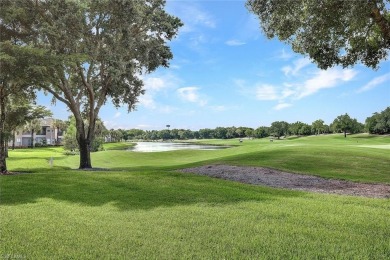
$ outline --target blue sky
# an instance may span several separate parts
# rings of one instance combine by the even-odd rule
[[[174,56],[169,69],[161,68],[151,74],[143,76],[146,94],[140,97],[136,111],[128,113],[125,107],[116,110],[109,102],[101,111],[100,115],[107,128],[156,130],[165,129],[168,123],[173,128],[197,130],[201,128],[214,128],[218,126],[244,126],[256,128],[260,126],[268,126],[273,122],[282,120],[292,123],[298,121],[310,124],[319,118],[329,124],[339,115],[346,113],[363,123],[367,117],[390,106],[390,61],[383,61],[376,71],[358,64],[352,68],[344,69],[337,67],[323,71],[319,70],[309,59],[292,51],[290,46],[275,40],[268,40],[261,32],[257,18],[248,12],[245,6],[245,1],[204,1],[168,1],[166,8],[168,12],[180,18],[184,24],[175,40],[169,43]],[[56,106],[49,105],[51,98],[40,95],[37,103],[48,106],[57,118],[66,119],[69,113],[64,105],[58,102]]]

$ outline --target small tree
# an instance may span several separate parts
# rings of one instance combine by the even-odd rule
[[[78,147],[76,136],[76,132],[75,119],[72,117],[70,117],[69,124],[68,122],[66,133],[65,133],[63,142],[64,144],[64,149],[67,150],[71,151],[75,151]]]
[[[214,130],[206,128],[204,129],[200,129],[199,132],[199,137],[202,139],[208,139],[213,137],[214,131]]]
[[[304,126],[303,124],[299,130],[299,134],[301,135],[308,136],[306,135],[311,135],[311,130],[312,130],[310,126],[306,124],[304,124]]]
[[[312,123],[312,127],[313,131],[317,136],[318,133],[318,135],[322,133],[325,129],[324,121],[320,119],[317,120]]]
[[[163,140],[167,140],[171,139],[170,131],[166,129],[162,130],[158,132],[158,137]]]
[[[32,109],[30,114],[26,116],[27,120],[27,124],[25,125],[24,129],[30,132],[31,134],[31,148],[34,148],[35,144],[35,139],[34,135],[41,130],[42,130],[41,119],[47,116],[51,116],[52,112],[45,107],[43,106],[37,106]]]
[[[254,135],[254,129],[250,128],[247,128],[245,131],[245,136],[250,137],[248,138],[252,138]]]
[[[59,119],[55,119],[53,122],[53,127],[56,128],[57,132],[56,139],[56,143],[57,145],[60,144],[59,134],[64,131],[65,131],[65,130],[67,126],[66,122],[63,122],[65,121]]]
[[[262,126],[255,129],[255,137],[257,138],[261,138],[268,137],[270,134],[270,128],[265,126]]]
[[[289,124],[287,122],[283,121],[276,121],[272,123],[270,129],[270,133],[279,139],[280,139],[281,136],[286,136],[288,133]]]
[[[214,136],[212,137],[219,139],[226,139],[227,137],[227,135],[228,129],[223,127],[218,127],[214,129]]]
[[[352,118],[346,113],[346,114],[338,116],[333,122],[332,125],[333,131],[338,132],[343,132],[346,139],[347,135],[347,132],[353,129],[353,125],[354,123]]]
[[[303,126],[305,126],[305,123],[303,123],[299,121],[296,122],[291,124],[289,124],[289,132],[294,135],[299,135],[303,134],[301,132],[303,131],[300,131]]]

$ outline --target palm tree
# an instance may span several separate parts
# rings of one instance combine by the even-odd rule
[[[31,133],[31,148],[34,148],[35,143],[34,142],[34,136],[36,132],[40,131],[42,127],[41,128],[41,123],[40,119],[34,119],[30,121],[25,125],[25,130],[30,131]]]
[[[54,119],[53,122],[52,126],[57,129],[56,136],[55,135],[56,143],[57,144],[61,143],[60,142],[59,137],[59,133],[60,131],[64,131],[67,127],[67,125],[65,121],[58,119]]]

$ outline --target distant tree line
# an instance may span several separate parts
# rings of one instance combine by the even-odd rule
[[[337,133],[343,133],[345,137],[349,134],[354,134],[366,132],[373,134],[390,134],[390,106],[380,113],[374,113],[372,117],[367,118],[365,124],[359,123],[356,118],[351,118],[347,113],[336,117],[330,125],[325,124],[323,120],[319,119],[309,124],[298,121],[294,123],[289,123],[285,121],[276,121],[271,123],[271,126],[261,126],[255,129],[247,127],[217,127],[213,129],[206,128],[195,131],[184,129],[145,130],[135,129],[126,130],[120,129],[107,131],[107,140],[113,142],[118,142],[122,140],[177,140],[200,139],[221,139],[244,138],[263,138],[268,137],[279,138],[285,136],[303,136],[324,134]]]
[[[96,134],[97,138],[91,146],[91,151],[97,151],[103,149],[103,142],[116,142],[132,140],[148,140],[152,141],[159,140],[177,140],[200,139],[221,139],[244,138],[261,138],[270,137],[279,139],[286,136],[304,136],[335,133],[343,133],[345,137],[349,134],[353,134],[367,132],[374,134],[390,134],[390,106],[380,113],[374,113],[372,117],[368,117],[365,124],[358,122],[355,118],[351,118],[347,113],[336,117],[330,125],[325,124],[323,120],[319,119],[309,124],[298,121],[294,123],[289,123],[285,121],[278,121],[272,122],[270,126],[261,126],[257,128],[243,127],[217,127],[213,129],[206,128],[195,131],[187,129],[175,129],[151,130],[131,129],[127,130],[123,129],[107,129],[101,120],[97,120]],[[68,150],[77,150],[77,144],[74,118],[69,116],[64,142],[64,148]]]

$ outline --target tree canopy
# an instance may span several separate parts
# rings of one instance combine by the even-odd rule
[[[372,116],[367,118],[365,122],[366,124],[366,129],[369,133],[374,134],[389,134],[390,132],[390,107],[387,107],[387,108],[379,113],[377,112],[372,115]]]
[[[356,119],[352,118],[346,113],[346,114],[336,117],[331,125],[331,127],[334,131],[335,132],[343,132],[345,137],[347,136],[347,132],[349,132],[353,134],[356,133],[362,132],[364,128],[364,125],[358,122]]]
[[[80,168],[92,168],[89,150],[94,138],[94,130],[100,109],[106,102],[110,101],[117,107],[125,104],[129,111],[135,108],[138,96],[144,93],[141,75],[153,71],[160,66],[168,67],[172,54],[166,43],[174,38],[181,24],[179,19],[166,13],[164,9],[165,0],[124,0],[120,1],[98,0],[73,1],[53,0],[45,1],[21,0],[3,0],[0,13],[2,41],[22,49],[31,48],[38,51],[30,54],[34,59],[34,67],[39,66],[35,78],[39,77],[40,81],[32,82],[35,86],[53,95],[55,99],[65,103],[75,117],[76,127],[76,136],[80,151]],[[88,127],[84,124],[87,120]],[[16,52],[14,56],[20,55]]]
[[[6,143],[13,129],[25,123],[29,116],[28,111],[32,108],[30,104],[35,101],[35,92],[31,87],[31,83],[36,83],[39,76],[35,72],[40,70],[39,65],[36,65],[32,57],[37,55],[39,51],[27,46],[21,46],[13,44],[8,40],[12,37],[3,29],[4,25],[2,20],[0,20],[0,32],[1,36],[0,47],[0,173],[7,173],[6,158]],[[4,11],[1,7],[0,14]]]
[[[259,17],[262,30],[269,39],[276,37],[280,40],[291,45],[295,52],[307,55],[322,69],[326,69],[335,65],[350,66],[360,62],[368,67],[377,68],[380,61],[387,58],[390,47],[390,25],[389,0],[351,1],[329,0],[247,0],[247,8]]]

